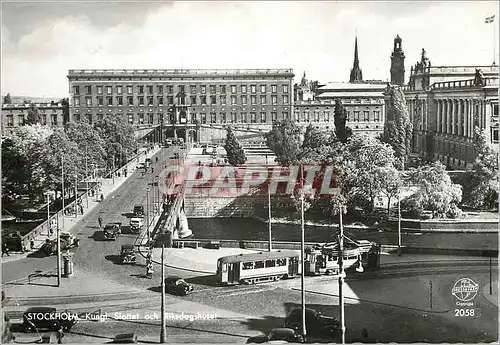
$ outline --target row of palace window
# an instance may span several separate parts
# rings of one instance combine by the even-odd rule
[[[54,114],[50,114],[50,120],[50,125],[55,126],[57,126],[60,122],[62,125],[62,119],[61,117],[61,122],[58,121],[58,117],[63,115]],[[12,114],[7,114],[6,116],[7,122],[7,126],[12,128],[15,124],[14,123],[14,115]],[[17,117],[18,121],[17,122],[18,125],[23,125],[25,122],[25,115],[20,113]],[[48,115],[46,114],[40,114],[41,122],[41,124],[45,125],[49,124],[47,121],[48,121]]]
[[[199,113],[199,115],[195,113],[190,113],[190,119],[189,123],[195,124],[199,121],[201,124],[214,123],[267,123],[267,113],[265,112],[258,113],[254,112],[247,113],[243,111],[238,117],[237,112],[225,113],[220,113],[212,112],[210,113]],[[168,123],[179,122],[172,119],[167,115],[159,114],[155,117],[153,113],[141,114],[135,114],[129,113],[127,115],[129,124],[159,124],[163,122]],[[271,112],[271,117],[272,121],[280,121],[289,118],[289,112],[282,112],[280,119],[277,112]],[[92,114],[82,115],[78,113],[74,115],[74,121],[80,121],[82,116],[86,116],[89,123],[92,123],[94,119]],[[101,121],[105,114],[97,114],[96,121]],[[179,123],[188,123],[187,117],[184,122]]]
[[[348,121],[357,122],[362,122],[374,121],[376,122],[381,121],[380,111],[372,111],[373,115],[370,119],[370,111],[363,111],[363,116],[361,117],[361,111],[347,111],[347,115]],[[308,110],[303,112],[295,112],[295,122],[311,122],[311,114]],[[330,111],[323,111],[323,115],[320,120],[320,111],[314,111],[312,119],[313,122],[326,121],[326,122],[330,121]]]
[[[96,87],[96,94],[104,94],[104,92],[109,95],[113,94],[113,88],[116,88],[116,94],[122,94],[126,91],[127,94],[133,94],[135,88],[139,94],[154,94],[155,89],[153,85],[146,85],[108,86],[97,86],[87,85],[83,87],[86,95],[92,94],[92,87]],[[267,93],[270,88],[272,93],[278,93],[278,85],[230,85],[230,90],[231,94],[237,94],[238,88],[241,93],[245,93],[249,92],[255,94],[258,90],[262,93]],[[212,85],[208,86],[204,85],[190,85],[189,88],[190,94],[195,94],[197,93],[206,94],[208,90],[210,94],[217,94],[217,85]],[[156,85],[156,93],[163,94],[165,90],[167,94],[174,94],[174,85]],[[179,94],[187,92],[186,87],[188,85],[178,85],[177,89]],[[228,89],[226,85],[219,85],[219,94],[226,94]],[[73,86],[73,95],[80,95],[80,86],[78,85]],[[283,93],[289,93],[289,87],[286,83],[280,86]]]
[[[118,106],[132,106],[136,104],[140,106],[149,105],[147,106],[160,105],[158,106],[165,105],[163,96],[146,96],[148,97],[138,96],[135,104],[134,100],[134,96],[116,96],[116,103],[114,103],[114,96],[97,96],[96,101],[98,106],[112,106],[115,104]],[[221,94],[217,104],[217,96],[214,95],[210,96],[199,96],[199,102],[197,96],[189,96],[190,105],[214,105],[218,104],[223,105],[227,105],[227,96]],[[268,104],[268,97],[265,95],[260,95],[259,98],[260,103],[258,104],[264,105]],[[248,98],[245,94],[240,97],[240,105],[248,105]],[[233,95],[234,96],[230,96],[230,105],[238,105],[238,97]],[[256,95],[250,95],[250,105],[257,105],[257,101],[258,99]],[[84,98],[86,106],[92,106],[93,102],[92,97],[88,96]],[[278,105],[278,95],[271,95],[271,105]],[[166,105],[174,105],[174,96],[168,96],[166,100]],[[73,97],[73,105],[76,107],[80,106],[80,97]],[[282,104],[288,104],[289,100],[288,94],[281,97]],[[179,103],[184,106],[186,103],[185,97],[179,97]],[[210,99],[210,103],[206,102]]]

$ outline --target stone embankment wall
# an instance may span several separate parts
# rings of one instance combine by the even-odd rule
[[[231,196],[214,196],[192,195],[185,195],[184,203],[186,216],[189,218],[211,218],[218,217],[222,218],[233,217],[260,217],[267,218],[268,212],[268,201],[267,197],[247,195],[237,197]],[[293,201],[289,198],[271,197],[271,203],[275,217],[277,209],[285,209],[293,207]]]

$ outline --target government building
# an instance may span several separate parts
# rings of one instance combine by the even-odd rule
[[[312,123],[316,128],[326,130],[335,130],[334,117],[335,101],[340,100],[347,113],[347,125],[356,133],[363,133],[375,136],[383,133],[385,117],[384,92],[387,82],[376,80],[363,80],[362,72],[359,61],[357,36],[355,39],[353,67],[350,73],[349,82],[335,82],[322,85],[314,85],[306,79],[305,72],[300,84],[295,86],[294,105],[294,120],[300,125],[308,125]]]
[[[68,75],[70,98],[70,121],[78,121],[85,118],[91,123],[102,119],[107,114],[117,114],[130,124],[139,127],[145,125],[153,126],[162,125],[168,136],[184,137],[188,140],[203,141],[225,137],[225,125],[230,124],[242,130],[270,130],[272,122],[291,117],[292,110],[292,83],[294,75],[292,69],[246,69],[236,70],[222,69],[218,70],[188,69],[172,70],[70,70]]]
[[[451,169],[461,169],[470,167],[475,159],[475,155],[473,146],[474,124],[485,130],[486,134],[493,147],[498,151],[498,66],[432,66],[426,52],[423,48],[420,61],[411,67],[409,83],[403,88],[411,120],[413,124],[413,151],[415,155],[432,160],[438,160]]]

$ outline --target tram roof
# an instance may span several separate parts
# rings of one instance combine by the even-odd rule
[[[275,250],[277,251],[252,253],[248,254],[243,254],[227,256],[219,258],[220,263],[231,263],[240,262],[255,261],[275,259],[287,257],[296,257],[300,255],[299,251],[289,250]]]

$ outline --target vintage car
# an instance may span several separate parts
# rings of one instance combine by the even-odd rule
[[[64,331],[68,332],[76,323],[78,319],[78,315],[67,311],[56,311],[56,308],[50,307],[39,306],[37,307],[32,307],[26,310],[23,315],[23,321],[22,325],[25,332],[38,332],[38,330],[43,329],[54,331],[58,330],[62,327]]]
[[[122,244],[120,258],[121,256],[121,262],[124,264],[135,264],[136,262],[136,257],[134,249],[134,245],[130,244],[125,244],[127,245],[123,245]]]
[[[172,275],[165,278],[165,291],[168,293],[180,295],[186,295],[192,292],[193,292],[194,288],[191,284],[188,283],[183,279],[181,277]]]
[[[308,334],[319,338],[323,337],[330,338],[334,336],[339,332],[340,324],[336,318],[323,315],[314,309],[306,308],[305,312],[306,324],[306,334]],[[302,308],[294,308],[285,319],[285,327],[293,329],[300,335],[302,327]]]
[[[114,343],[124,344],[131,343],[138,343],[138,338],[137,334],[133,333],[128,333],[126,334],[119,334],[114,337],[113,342]]]
[[[78,247],[79,245],[79,240],[75,236],[68,232],[60,232],[60,246],[61,250],[67,250],[71,248]],[[57,254],[57,241],[55,240],[46,239],[46,242],[42,245],[41,250],[47,255],[53,255]]]
[[[263,335],[251,337],[247,340],[247,343],[276,343],[274,344],[283,343],[302,343],[302,336],[298,334],[294,329],[286,328],[275,328],[267,335]]]
[[[116,240],[117,237],[120,233],[121,235],[121,223],[116,222],[114,223],[109,223],[105,226],[104,231],[104,235],[105,239],[112,240]]]
[[[142,205],[135,205],[133,211],[134,217],[144,217],[145,213],[144,210],[144,206]]]
[[[149,168],[150,167],[152,163],[152,159],[150,158],[146,158],[145,163],[146,168]]]
[[[143,222],[141,218],[137,218],[135,217],[130,219],[130,231],[134,233],[139,233],[143,226]]]

